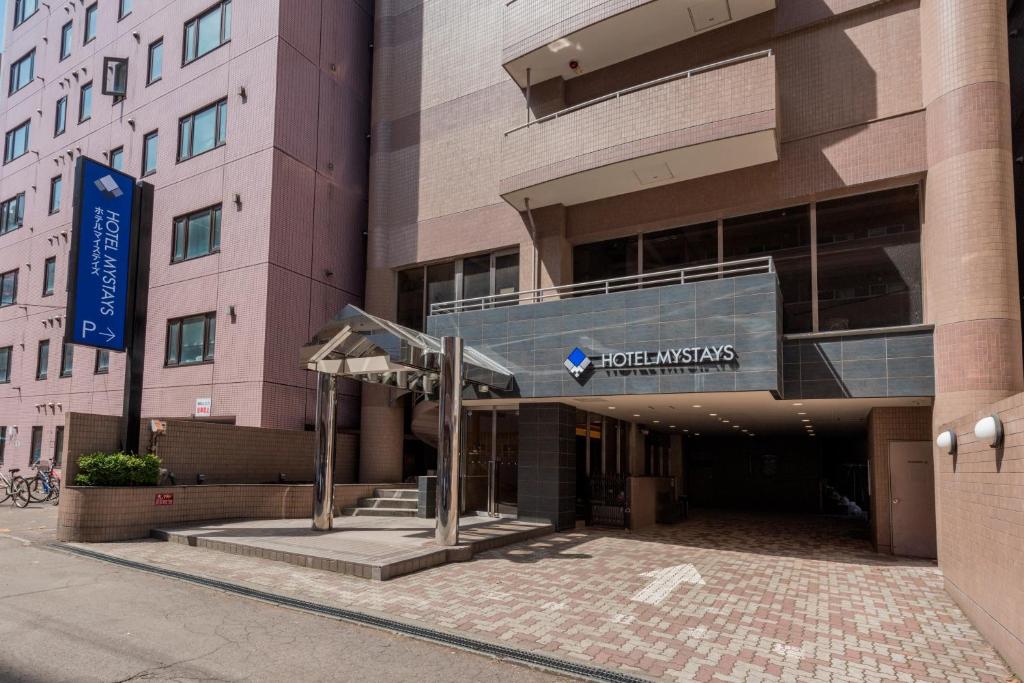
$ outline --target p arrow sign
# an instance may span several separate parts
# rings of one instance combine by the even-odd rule
[[[684,583],[695,585],[703,585],[706,583],[693,564],[682,564],[642,574],[643,577],[649,577],[653,579],[649,584],[632,596],[632,601],[655,605],[662,603],[678,586]]]

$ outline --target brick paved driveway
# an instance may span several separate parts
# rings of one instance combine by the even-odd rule
[[[632,533],[587,530],[563,533],[482,554],[472,562],[444,566],[382,583],[178,545],[153,542],[88,545],[91,549],[333,605],[369,611],[516,646],[668,680],[689,681],[1008,681],[1011,673],[942,589],[942,576],[932,562],[879,557],[844,524],[823,519],[705,513],[684,524]]]

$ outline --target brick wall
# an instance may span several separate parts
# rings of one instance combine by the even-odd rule
[[[948,590],[983,634],[999,651],[1015,671],[1024,671],[1024,567],[1021,562],[1024,557],[1024,394],[1018,394],[937,428],[936,432],[950,427],[957,433],[958,451],[955,457],[936,451],[936,494],[939,559]],[[1005,432],[1003,447],[993,448],[975,438],[973,430],[977,420],[990,414],[999,415]]]
[[[309,517],[312,513],[313,485],[204,485],[199,486],[147,487],[69,487],[62,492],[57,528],[57,539],[64,542],[110,542],[148,537],[152,528],[202,521],[230,519],[268,519]],[[335,485],[335,514],[339,515],[342,508],[355,505],[359,498],[371,496],[376,485],[368,484]],[[173,505],[155,505],[156,494],[173,494]]]
[[[871,515],[872,539],[877,551],[883,553],[892,553],[892,538],[890,518],[890,479],[888,458],[890,441],[927,441],[931,439],[931,407],[885,407],[872,409],[868,418],[868,450],[871,487]]]

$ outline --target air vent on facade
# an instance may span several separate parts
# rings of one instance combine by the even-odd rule
[[[695,33],[713,28],[732,20],[731,12],[728,0],[701,0],[690,4],[689,13]]]

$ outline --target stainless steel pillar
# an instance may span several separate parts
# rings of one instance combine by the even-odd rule
[[[333,500],[334,488],[333,484],[336,447],[336,426],[337,378],[334,374],[317,372],[316,421],[316,450],[314,456],[314,487],[313,530],[326,531],[333,529]]]
[[[458,545],[459,517],[460,454],[462,438],[462,399],[463,341],[462,337],[443,337],[440,365],[439,406],[439,431],[436,506],[436,541],[443,546]]]

